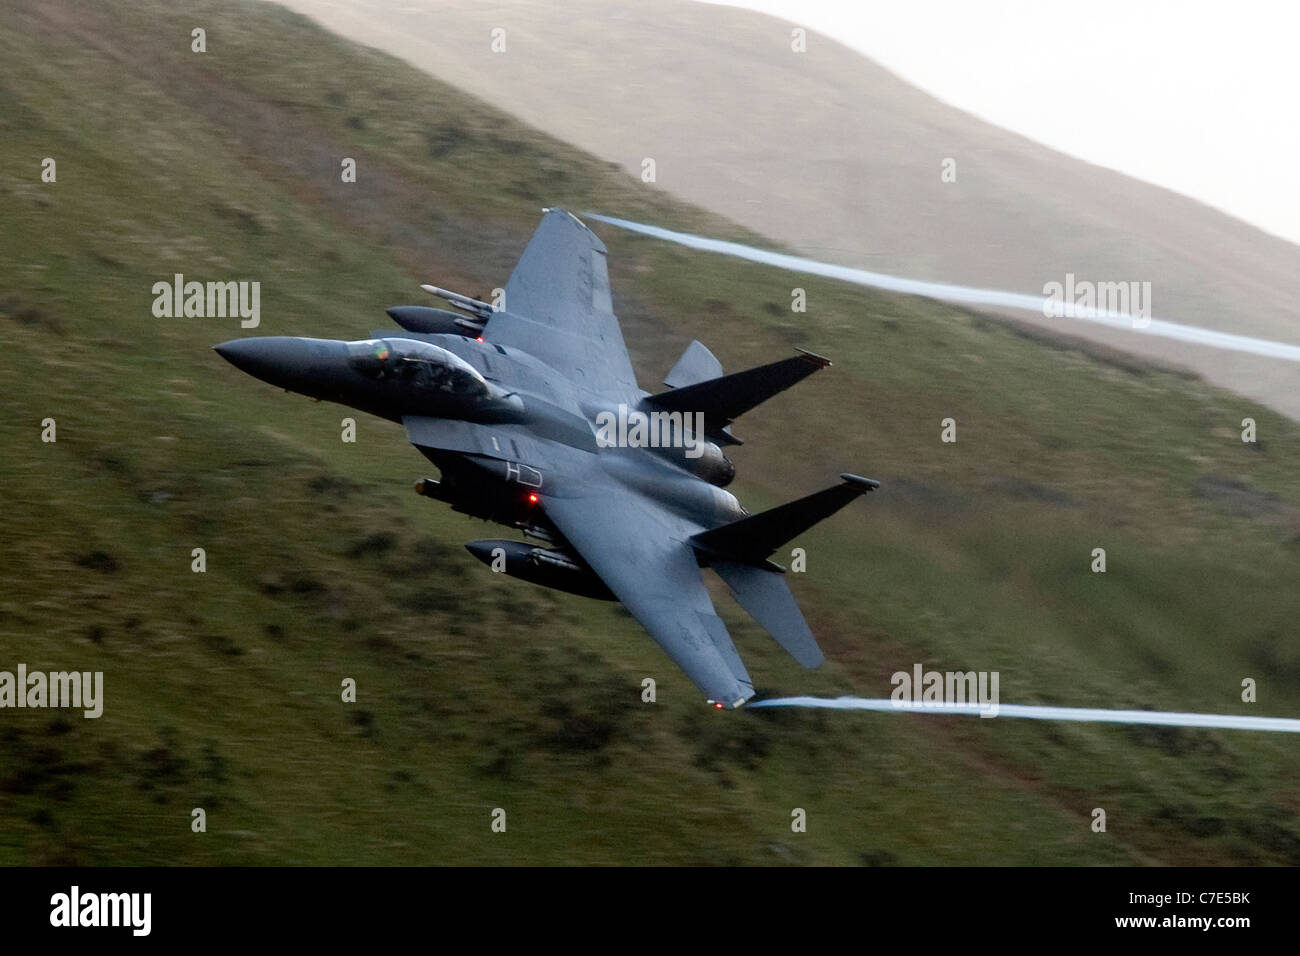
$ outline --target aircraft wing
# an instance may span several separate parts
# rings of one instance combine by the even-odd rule
[[[645,628],[671,659],[710,699],[733,708],[754,695],[753,685],[722,620],[718,617],[703,582],[701,570],[688,539],[690,531],[680,519],[622,488],[602,489],[598,497],[548,498],[543,505],[546,515],[633,616]]]
[[[505,286],[504,311],[491,315],[484,332],[484,340],[524,350],[580,385],[634,403],[640,395],[617,319],[613,312],[604,243],[567,210],[548,209]]]

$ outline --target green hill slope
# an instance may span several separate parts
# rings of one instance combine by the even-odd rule
[[[0,669],[104,671],[106,701],[97,721],[66,711],[0,710],[0,862],[11,863],[1300,863],[1298,741],[1278,736],[805,711],[714,713],[626,613],[489,574],[460,545],[494,531],[410,493],[426,466],[395,425],[360,418],[356,444],[339,441],[344,409],[276,392],[226,366],[208,346],[244,333],[359,337],[388,324],[383,307],[418,300],[422,280],[479,294],[503,282],[546,204],[589,209],[727,237],[750,238],[381,55],[346,44],[265,3],[85,3],[20,0],[0,25],[0,389],[4,530],[0,538]],[[818,487],[848,469],[882,479],[882,491],[805,536],[809,571],[792,582],[830,660],[804,673],[719,592],[719,602],[759,687],[770,693],[889,695],[891,672],[913,668],[999,670],[1002,701],[1300,715],[1300,485],[1295,424],[1185,376],[1140,368],[930,302],[877,295],[606,232],[616,304],[643,386],[653,387],[692,336],[707,342],[730,370],[773,359],[797,343],[833,357],[835,366],[741,420],[736,491],[752,510]],[[261,282],[261,327],[244,331],[236,319],[154,318],[152,285],[173,276]],[[790,312],[792,286],[807,289],[808,314]],[[1239,422],[1255,417],[1261,441],[1243,445]],[[939,442],[944,417],[957,419],[958,443]],[[1240,702],[1242,679],[1258,681],[1259,703]],[[1107,549],[1106,574],[1089,572],[1094,547]],[[639,700],[645,676],[658,681],[658,703]],[[808,833],[791,833],[792,809],[808,811]],[[357,160],[357,183],[339,182],[344,157]],[[190,52],[192,28],[206,29],[207,53]],[[1089,829],[1094,807],[1108,811],[1107,833]],[[343,679],[357,680],[357,703],[340,702]],[[192,548],[205,548],[207,573],[191,572]],[[43,158],[56,159],[57,182],[40,182]],[[191,832],[193,808],[207,811],[207,833]],[[41,442],[43,419],[56,419],[57,443]],[[490,831],[493,809],[507,811],[506,833]]]

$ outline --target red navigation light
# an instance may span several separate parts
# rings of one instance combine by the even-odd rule
[[[534,493],[530,493],[527,497],[527,499],[530,504],[534,504],[538,502],[538,495]]]
[[[484,342],[484,337],[480,336],[476,337],[476,342],[480,343]]]
[[[719,701],[714,703],[715,709],[723,709],[724,707],[722,702]]]

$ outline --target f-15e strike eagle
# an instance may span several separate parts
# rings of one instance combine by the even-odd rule
[[[276,386],[401,422],[410,440],[441,472],[441,479],[419,481],[415,489],[464,513],[518,529],[544,546],[513,540],[473,541],[466,548],[493,568],[541,585],[589,597],[620,601],[716,707],[738,707],[755,695],[752,682],[705,588],[700,568],[709,566],[727,582],[739,603],[804,667],[818,666],[824,658],[791,593],[782,567],[769,559],[776,549],[879,483],[846,473],[841,484],[762,513],[750,515],[725,488],[735,469],[719,447],[739,443],[728,427],[740,415],[830,363],[811,352],[727,376],[709,349],[693,341],[665,379],[666,390],[653,395],[639,389],[612,306],[604,245],[580,220],[564,210],[550,209],[543,218],[504,289],[504,309],[429,285],[422,288],[447,300],[458,312],[416,306],[393,307],[387,313],[406,331],[354,342],[288,337],[241,338],[217,345],[216,352],[240,369]]]

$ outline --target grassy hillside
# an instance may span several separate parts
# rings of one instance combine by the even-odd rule
[[[103,670],[107,702],[98,721],[59,711],[0,710],[0,863],[25,863],[1300,863],[1298,740],[1265,735],[802,711],[714,713],[625,612],[489,574],[460,545],[499,532],[413,495],[410,480],[431,471],[395,426],[361,418],[356,445],[339,441],[343,409],[280,393],[229,368],[208,346],[244,333],[357,337],[388,324],[383,307],[418,300],[421,280],[479,294],[502,283],[546,204],[590,209],[738,239],[747,237],[380,55],[340,41],[264,3],[84,3],[19,0],[0,24],[0,399],[1,403],[0,668]],[[737,492],[752,510],[813,489],[849,469],[882,479],[882,491],[807,535],[808,572],[793,583],[830,660],[804,673],[719,592],[719,604],[762,691],[885,696],[895,669],[998,669],[1003,701],[1300,715],[1300,481],[1295,424],[1186,376],[1141,368],[926,301],[885,296],[697,254],[607,230],[615,301],[643,386],[653,387],[692,336],[706,341],[730,370],[769,360],[800,344],[833,357],[836,365],[740,421]],[[198,280],[260,280],[262,327],[245,332],[235,319],[155,319],[151,286],[177,272]],[[1089,573],[1092,548],[1107,548],[1108,573]],[[1258,420],[1260,443],[1239,441],[1244,416]],[[1259,704],[1240,702],[1242,678],[1258,680]],[[808,314],[789,311],[794,285],[807,289]],[[958,420],[957,444],[939,442],[942,418]],[[640,703],[644,676],[658,680],[658,703]],[[808,810],[808,833],[791,833],[792,808]],[[342,158],[357,159],[358,182],[340,183]],[[1107,833],[1090,832],[1092,808],[1107,809]],[[194,26],[207,30],[207,53],[189,51]],[[57,183],[40,182],[42,158],[57,160]],[[190,832],[192,808],[207,810],[207,833]],[[339,701],[345,677],[358,681],[358,703]],[[57,420],[57,443],[40,441],[42,419]],[[206,549],[207,573],[190,571],[194,547]],[[507,810],[507,833],[488,827],[496,807]]]

